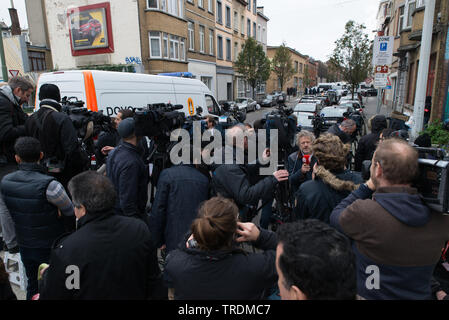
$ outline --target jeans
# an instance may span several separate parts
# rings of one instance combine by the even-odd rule
[[[43,263],[49,263],[51,250],[50,248],[29,248],[19,247],[22,262],[25,268],[26,275],[28,279],[27,288],[27,300],[31,300],[32,297],[38,293],[38,270],[39,266]]]

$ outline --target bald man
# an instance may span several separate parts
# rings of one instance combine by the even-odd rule
[[[370,180],[361,186],[338,205],[331,214],[331,224],[353,240],[353,249],[356,256],[357,268],[357,290],[360,297],[366,299],[386,299],[423,300],[431,298],[431,279],[434,268],[438,261],[445,243],[449,238],[449,217],[431,210],[421,199],[416,189],[412,187],[412,183],[418,172],[418,153],[403,140],[390,139],[381,142],[373,155]]]

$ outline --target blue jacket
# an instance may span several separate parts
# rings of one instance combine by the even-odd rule
[[[437,212],[432,212],[422,201],[416,189],[405,187],[391,187],[379,188],[374,194],[367,186],[363,184],[340,203],[333,211],[331,217],[331,225],[335,227],[353,240],[353,247],[356,257],[358,295],[368,299],[410,299],[422,300],[431,298],[431,279],[434,268],[438,261],[445,243],[449,238],[449,217]],[[375,274],[378,280],[376,287]]]
[[[209,189],[209,179],[192,165],[179,165],[163,170],[158,180],[157,190],[149,219],[150,230],[155,244],[159,247],[165,243],[167,252],[177,248],[179,243],[190,228],[192,222],[197,216],[200,204],[208,199]]]
[[[4,177],[1,183],[1,190],[6,205],[14,222],[18,243],[20,247],[29,248],[51,248],[53,243],[59,236],[65,232],[62,221],[58,217],[58,209],[47,200],[46,193],[48,186],[55,178],[45,174],[43,168],[37,164],[24,163],[19,165],[19,170]]]
[[[149,173],[142,159],[139,149],[131,144],[122,141],[111,153],[108,157],[107,162],[107,175],[113,183],[118,196],[115,208],[115,213],[121,215],[138,217],[145,220],[145,211],[148,199],[148,187]]]

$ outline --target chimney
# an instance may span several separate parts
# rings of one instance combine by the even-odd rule
[[[11,21],[11,32],[13,36],[17,35],[21,35],[21,31],[20,24],[17,12],[18,11],[14,8],[9,8],[9,10]]]

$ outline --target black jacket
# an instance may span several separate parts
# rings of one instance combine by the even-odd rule
[[[1,192],[6,205],[14,222],[18,243],[20,247],[29,248],[51,248],[54,241],[65,232],[63,222],[58,216],[58,211],[57,207],[48,202],[46,194],[48,186],[55,178],[47,175],[42,167],[37,164],[24,163],[19,165],[19,170],[4,177],[1,182]]]
[[[72,177],[84,171],[89,160],[86,155],[81,150],[77,135],[77,132],[70,118],[67,114],[60,112],[61,106],[55,100],[46,99],[41,102],[39,111],[35,113],[27,120],[25,124],[27,135],[34,137],[40,141],[44,154],[44,162],[50,159],[54,159],[54,161],[58,161],[64,165],[63,173],[53,175],[65,186]]]
[[[327,133],[335,135],[339,137],[343,144],[351,143],[351,136],[350,136],[346,133],[342,131],[339,127],[340,124],[335,124],[329,128],[327,132]]]
[[[287,169],[289,173],[289,181],[291,185],[293,193],[297,192],[301,184],[304,182],[312,179],[312,171],[314,166],[317,162],[316,158],[312,156],[310,160],[310,165],[311,169],[307,174],[303,174],[301,170],[303,166],[303,157],[299,156],[298,152],[293,152],[295,153],[290,154],[288,158],[288,167]]]
[[[199,207],[202,202],[208,200],[209,182],[208,178],[193,166],[189,165],[178,165],[173,167],[163,170],[159,178],[154,202],[151,211],[149,219],[149,225],[155,244],[159,247],[165,243],[167,252],[176,249],[185,234],[189,229],[192,222],[197,216]]]
[[[50,266],[45,273],[40,288],[40,300],[97,300],[101,299],[112,300],[145,299],[153,295],[154,290],[160,276],[158,264],[154,254],[155,249],[147,226],[138,219],[119,216],[110,211],[93,215],[87,214],[78,221],[78,230],[72,234],[64,236],[55,242],[51,255]],[[80,276],[79,289],[67,290],[66,285],[67,277],[77,274],[73,271],[66,273],[67,266],[78,266]]]
[[[236,156],[234,153],[234,164],[226,164],[220,165],[214,168],[212,177],[215,190],[218,194],[226,198],[233,199],[240,208],[244,207],[247,205],[257,206],[260,199],[269,199],[273,196],[274,189],[277,184],[277,180],[273,175],[262,178],[259,174],[259,169],[262,167],[258,164],[237,164],[236,160]]]
[[[25,126],[24,126],[27,116],[20,106],[16,98],[13,94],[9,86],[5,86],[0,89],[0,154],[3,153],[7,158],[8,162],[15,163],[14,153],[14,144],[16,139],[26,135]]]
[[[372,119],[371,123],[372,129],[372,133],[365,136],[360,139],[357,150],[355,156],[355,171],[361,171],[363,161],[367,160],[371,160],[374,153],[377,147],[382,130],[387,127],[387,122],[385,116],[377,116]]]
[[[349,171],[345,171],[333,174],[322,167],[318,167],[317,176],[315,180],[308,181],[302,184],[296,195],[297,201],[297,205],[295,208],[295,213],[298,219],[317,219],[329,224],[329,221],[332,210],[345,198],[363,182],[360,174]]]
[[[172,282],[169,286],[175,289],[175,299],[188,300],[253,300],[262,299],[269,289],[276,284],[277,278],[275,263],[277,240],[276,233],[261,229],[259,239],[254,245],[265,251],[261,253],[245,253],[241,249],[207,252],[197,249],[188,249],[185,245],[186,237],[178,249],[171,252],[168,256],[165,271]]]
[[[107,161],[107,175],[113,183],[116,191],[118,195],[115,210],[116,214],[127,216],[132,216],[145,219],[146,215],[146,207],[148,199],[148,186],[149,174],[147,168],[143,162],[139,148],[126,142],[121,142],[109,155]]]

